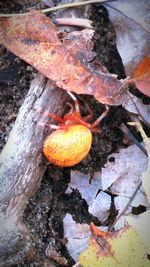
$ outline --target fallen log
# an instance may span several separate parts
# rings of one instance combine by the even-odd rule
[[[65,106],[64,104],[68,97],[68,96],[64,90],[56,90],[56,86],[50,81],[47,82],[47,80],[43,75],[38,74],[31,84],[30,89],[20,109],[14,126],[11,132],[8,140],[0,156],[0,234],[0,266],[9,266],[19,262],[25,257],[31,247],[30,236],[26,227],[22,221],[23,213],[29,199],[36,191],[40,184],[43,174],[45,170],[46,162],[42,154],[42,148],[43,142],[48,130],[44,126],[47,122],[49,118],[36,110],[41,108],[61,116],[63,114]]]

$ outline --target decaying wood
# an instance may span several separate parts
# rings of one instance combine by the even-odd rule
[[[0,258],[1,256],[0,266],[6,266],[10,264],[13,258],[15,258],[17,262],[22,259],[29,248],[29,234],[25,226],[22,221],[22,216],[28,200],[33,195],[40,183],[45,169],[45,160],[41,152],[42,150],[43,139],[45,138],[46,132],[44,125],[48,119],[36,110],[41,108],[60,115],[64,112],[65,102],[68,96],[64,90],[57,90],[52,82],[47,82],[44,76],[39,73],[32,83],[30,89],[20,110],[14,126],[11,132],[7,143],[1,155],[0,184]],[[21,250],[17,255],[18,249]]]

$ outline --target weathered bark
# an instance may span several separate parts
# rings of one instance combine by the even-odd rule
[[[22,221],[22,216],[28,200],[33,195],[40,183],[45,169],[45,160],[42,154],[42,145],[47,131],[44,127],[45,122],[49,119],[36,110],[42,109],[61,115],[64,111],[64,103],[68,97],[65,91],[61,89],[57,89],[53,83],[49,81],[47,82],[43,75],[38,74],[32,83],[30,89],[20,110],[14,126],[11,132],[7,143],[0,157],[1,161],[0,178],[0,258],[1,256],[0,266],[9,266],[14,258],[18,261],[23,259],[30,246],[30,238],[27,229]],[[17,255],[18,247],[20,251]]]

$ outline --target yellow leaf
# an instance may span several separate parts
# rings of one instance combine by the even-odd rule
[[[145,143],[148,155],[148,166],[146,172],[143,173],[142,178],[142,184],[146,193],[149,203],[150,203],[150,138],[148,138],[143,129],[141,124],[139,123],[131,122],[127,123],[130,125],[137,126],[142,136]]]
[[[96,227],[91,223],[92,229],[92,235],[89,242],[89,246],[87,250],[80,254],[79,259],[80,264],[84,267],[146,267],[150,266],[150,262],[147,257],[147,251],[144,245],[136,231],[130,226],[126,226],[117,232],[104,232],[97,229],[95,230]]]
[[[150,210],[147,211],[137,216],[132,216],[130,215],[126,216],[126,219],[131,226],[138,232],[144,243],[147,248],[147,251],[150,255],[150,233],[149,229],[150,221]]]

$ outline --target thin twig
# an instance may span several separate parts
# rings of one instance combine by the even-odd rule
[[[148,156],[148,154],[146,150],[142,144],[138,141],[132,133],[123,122],[120,127],[121,130],[127,135],[130,140],[134,142],[134,144],[136,144],[143,153],[147,156]]]
[[[107,2],[110,0],[89,0],[81,2],[67,3],[68,4],[59,5],[55,7],[49,8],[43,10],[41,11],[45,13],[49,12],[63,8],[69,8],[81,6],[89,4],[100,3]]]
[[[109,231],[112,231],[115,225],[122,216],[125,215],[125,214],[134,198],[136,195],[138,191],[142,185],[142,180],[138,185],[136,189],[135,190],[135,191],[129,200],[129,201],[125,207],[119,215],[118,215],[113,223],[109,229]],[[148,158],[148,153],[146,152],[146,155],[145,152],[145,151],[142,151]]]
[[[44,13],[48,13],[54,11],[65,8],[71,8],[85,5],[97,3],[101,3],[109,1],[110,0],[87,0],[89,1],[77,2],[71,3],[67,3],[62,5],[58,5],[54,7],[49,8],[41,10],[40,11]],[[27,13],[23,13],[7,14],[2,14],[1,12],[0,17],[6,17],[21,16],[26,15],[30,12],[25,12]]]
[[[123,215],[125,215],[125,214],[134,198],[136,195],[142,184],[142,180],[138,185],[135,191],[130,199],[128,203],[119,215],[118,215],[113,223],[109,229],[109,232],[113,231],[113,229],[116,224]]]

